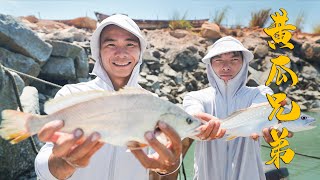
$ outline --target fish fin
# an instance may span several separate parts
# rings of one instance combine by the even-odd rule
[[[109,92],[101,90],[91,90],[93,91],[88,91],[84,92],[74,93],[70,95],[59,97],[51,100],[45,103],[44,107],[44,111],[48,114],[51,114],[70,106],[83,102],[89,101],[89,100],[104,96],[108,94],[113,94]]]
[[[134,141],[128,141],[130,142],[126,142],[128,143],[126,144],[128,148],[126,152],[130,152],[132,150],[137,150],[142,149],[148,146],[148,144],[138,143],[140,142]]]
[[[274,126],[272,127],[275,129],[279,129],[282,125],[283,124],[279,123]]]
[[[20,142],[21,141],[26,139],[32,135],[34,134],[28,130],[30,130],[29,126],[29,122],[34,118],[34,115],[13,110],[3,110],[1,116],[2,114],[2,119],[0,127],[0,136],[5,139],[10,141],[11,144],[15,144]]]
[[[228,137],[227,137],[226,141],[229,141],[234,139],[238,137],[239,136],[230,136]]]

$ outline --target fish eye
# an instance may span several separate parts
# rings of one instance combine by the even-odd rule
[[[192,124],[193,121],[192,120],[189,116],[186,120],[186,121],[188,124]]]
[[[303,120],[306,120],[308,118],[305,116],[301,116],[302,121]]]

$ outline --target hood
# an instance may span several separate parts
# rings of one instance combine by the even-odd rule
[[[114,89],[113,85],[108,75],[105,71],[102,65],[101,60],[102,62],[100,55],[100,35],[105,26],[112,25],[116,25],[126,30],[134,35],[139,38],[140,44],[140,56],[138,62],[134,68],[132,72],[131,76],[127,84],[127,86],[138,86],[138,81],[140,66],[142,63],[142,57],[147,45],[146,41],[142,35],[142,34],[138,26],[132,19],[127,16],[119,14],[117,14],[109,17],[105,19],[100,23],[98,25],[91,38],[91,42],[90,44],[92,56],[92,58],[96,61],[93,69],[92,74],[93,74],[100,78],[112,89]]]
[[[246,85],[248,70],[249,63],[253,58],[254,57],[252,53],[247,49],[246,49],[240,41],[230,36],[226,36],[226,37],[221,38],[212,45],[208,53],[202,60],[206,65],[207,70],[207,74],[210,85],[216,89],[222,96],[231,95],[235,95],[240,88]],[[243,55],[243,63],[242,67],[240,71],[234,78],[230,80],[226,83],[216,75],[211,65],[210,59],[215,56],[218,55],[229,52],[231,52],[232,51],[241,51]]]

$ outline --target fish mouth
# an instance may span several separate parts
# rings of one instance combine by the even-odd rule
[[[313,121],[307,124],[309,126],[316,127],[316,121]]]

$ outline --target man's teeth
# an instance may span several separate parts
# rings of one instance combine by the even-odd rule
[[[130,64],[131,62],[124,63],[114,62],[112,63],[118,66],[126,66]]]

